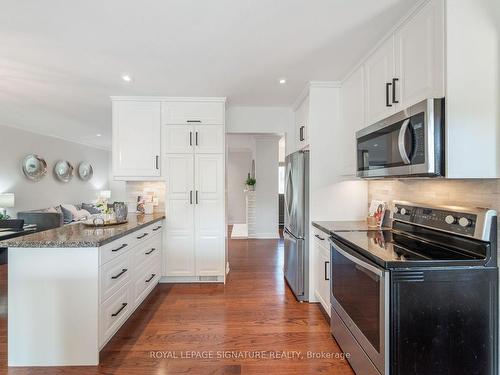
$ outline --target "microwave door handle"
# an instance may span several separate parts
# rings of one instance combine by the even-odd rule
[[[400,155],[405,165],[406,164],[407,165],[411,163],[410,159],[409,159],[405,144],[405,136],[408,129],[408,127],[410,123],[410,119],[406,119],[403,123],[400,129],[398,139],[398,147]]]
[[[384,273],[383,271],[375,267],[350,254],[343,250],[338,246],[334,245],[334,249],[346,258],[348,259],[359,266],[375,274],[380,277],[383,277]]]

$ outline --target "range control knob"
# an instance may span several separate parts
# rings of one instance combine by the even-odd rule
[[[401,208],[400,211],[400,212],[402,215],[406,215],[407,211],[405,208]]]
[[[458,221],[459,225],[462,227],[467,227],[472,225],[472,221],[470,219],[463,217],[461,217]]]
[[[400,208],[396,206],[394,210],[395,215],[396,214],[400,213]]]
[[[450,225],[453,224],[454,224],[458,221],[457,220],[454,216],[450,215],[447,215],[445,218],[445,222]]]

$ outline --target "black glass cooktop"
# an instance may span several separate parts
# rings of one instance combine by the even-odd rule
[[[399,232],[391,230],[383,230],[379,231],[366,231],[336,232],[332,237],[361,253],[382,266],[387,267],[433,266],[441,264],[446,265],[450,264],[459,265],[479,265],[485,263],[487,251],[485,243],[479,243],[451,237],[442,242],[429,241]]]

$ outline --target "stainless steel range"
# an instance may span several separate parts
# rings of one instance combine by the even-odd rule
[[[351,353],[349,361],[358,375],[445,374],[497,374],[498,306],[497,227],[496,211],[455,207],[435,207],[404,202],[395,202],[391,230],[336,232],[331,236],[331,331],[343,351]]]

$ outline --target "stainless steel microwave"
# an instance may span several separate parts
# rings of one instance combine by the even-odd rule
[[[445,121],[445,99],[428,99],[421,102],[368,127],[356,132],[357,156],[357,176],[364,178],[403,177],[437,177],[445,175],[444,131]]]

